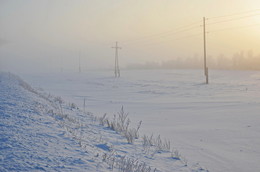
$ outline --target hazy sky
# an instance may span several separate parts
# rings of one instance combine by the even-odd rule
[[[223,54],[230,56],[239,51],[253,50],[254,54],[260,54],[260,0],[254,0],[135,0],[0,0],[0,70],[18,71],[27,69],[40,70],[77,70],[80,55],[82,70],[97,68],[112,68],[114,63],[114,49],[111,48],[117,40],[122,48],[119,53],[120,57],[119,61],[122,66],[133,63],[144,63],[148,61],[160,62],[176,58],[185,58],[196,54],[202,58],[202,18],[207,16],[207,52],[212,56]]]

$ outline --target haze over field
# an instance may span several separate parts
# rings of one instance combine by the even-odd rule
[[[202,66],[201,62],[203,53],[202,30],[202,18],[207,17],[207,48],[210,62],[209,67],[218,68],[254,69],[258,67],[251,67],[252,64],[259,64],[260,26],[260,2],[256,0],[232,0],[228,1],[222,0],[201,1],[193,0],[188,1],[178,0],[144,0],[140,1],[126,0],[111,0],[107,1],[101,0],[77,0],[73,1],[67,0],[25,0],[21,1],[13,0],[0,0],[0,23],[1,27],[0,38],[0,69],[14,71],[42,71],[77,70],[80,56],[82,70],[106,68],[113,68],[114,50],[111,48],[117,40],[123,48],[120,52],[120,65],[124,67],[147,67],[147,63],[154,64],[172,63],[171,68],[177,66],[198,68]],[[230,61],[228,65],[225,59]]]
[[[221,71],[215,70],[211,72],[209,85],[204,84],[204,80],[201,70],[133,70],[131,71],[122,71],[122,76],[119,78],[114,78],[109,72],[105,71],[97,72],[97,71],[77,73],[62,73],[36,74],[24,75],[23,78],[37,88],[41,88],[48,92],[63,97],[66,101],[75,102],[82,110],[85,98],[86,110],[96,115],[101,116],[105,113],[112,119],[114,114],[117,114],[122,105],[129,114],[133,126],[136,126],[141,119],[143,121],[140,133],[148,135],[156,135],[160,134],[162,138],[166,138],[170,140],[173,148],[176,148],[187,159],[189,163],[198,163],[207,169],[211,172],[233,172],[258,171],[260,168],[260,119],[259,115],[260,107],[260,71]]]
[[[230,172],[260,171],[260,90],[260,0],[254,0],[143,0],[0,0],[0,171],[87,171],[170,172],[174,171],[201,172]]]

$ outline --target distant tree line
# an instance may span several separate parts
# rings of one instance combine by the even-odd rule
[[[260,70],[260,55],[254,55],[252,50],[250,50],[246,52],[242,51],[234,54],[230,57],[225,56],[224,54],[220,54],[218,57],[208,56],[207,61],[208,67],[211,69],[235,70]],[[144,64],[131,64],[126,67],[129,69],[199,69],[203,68],[203,58],[198,55],[194,55],[193,57],[181,58],[175,58],[171,60],[160,62],[147,62]]]

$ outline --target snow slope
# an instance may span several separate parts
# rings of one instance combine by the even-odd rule
[[[37,91],[26,83],[14,75],[6,73],[0,73],[0,171],[9,171],[148,171],[205,171],[197,164],[187,165],[184,158],[178,156],[178,152],[172,152],[169,150],[158,149],[156,146],[144,147],[141,138],[135,140],[134,144],[129,144],[123,136],[107,127],[99,124],[99,120],[90,113],[85,113],[78,109],[75,104],[63,101],[62,98],[53,96],[42,91]]]
[[[141,119],[143,122],[140,132],[143,134],[161,134],[162,138],[168,138],[174,147],[178,149],[182,155],[188,159],[188,163],[193,164],[197,162],[206,167],[211,171],[217,172],[230,171],[242,172],[247,171],[259,171],[260,167],[260,118],[259,114],[260,110],[260,72],[254,71],[210,71],[210,85],[203,84],[205,79],[203,75],[203,71],[197,70],[151,70],[141,71],[131,70],[122,72],[121,78],[115,79],[112,71],[89,71],[81,73],[31,74],[22,75],[28,82],[49,92],[60,96],[69,101],[74,102],[83,110],[84,97],[86,101],[86,110],[100,116],[106,113],[112,118],[115,113],[124,105],[126,111],[128,112],[133,124],[137,124]]]
[[[21,87],[18,80],[12,75],[10,77],[6,74],[1,73],[0,78],[0,83],[1,87],[0,92],[0,158],[0,171],[81,171],[95,169],[93,166],[88,165],[87,161],[82,159],[88,154],[83,150],[81,150],[77,143],[71,138],[66,136],[64,131],[53,118],[48,115],[46,111],[49,109],[53,109],[49,102],[32,93],[29,92]]]

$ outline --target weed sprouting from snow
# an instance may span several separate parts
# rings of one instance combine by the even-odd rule
[[[171,153],[171,158],[177,160],[181,160],[181,155],[178,150],[172,150]],[[184,157],[183,160],[184,161],[186,166],[187,166],[187,161]]]
[[[64,102],[61,97],[57,96],[59,97],[55,97],[54,99],[54,102],[59,102],[57,103],[62,104]]]
[[[100,124],[109,128],[123,135],[127,140],[127,142],[133,144],[135,139],[139,139],[139,134],[138,132],[141,126],[142,122],[141,120],[138,124],[136,128],[129,128],[130,124],[130,120],[128,117],[128,113],[124,113],[124,108],[122,107],[120,111],[119,111],[117,115],[114,115],[113,119],[111,121],[107,116],[107,114],[105,114],[101,117],[98,119]],[[142,138],[142,143],[145,154],[149,154],[153,157],[156,153],[163,152],[167,152],[171,154],[170,156],[172,159],[179,160],[185,165],[183,166],[187,166],[187,160],[181,156],[181,155],[178,150],[175,150],[175,149],[171,151],[171,145],[170,141],[166,139],[162,140],[160,135],[156,136],[155,138],[154,135],[149,136],[145,135]],[[121,171],[128,171],[126,170],[125,169],[130,169],[129,171],[133,170],[134,164],[135,164],[133,160],[126,159],[122,158],[120,163],[127,164],[124,169],[123,167],[124,170]],[[113,168],[115,163],[115,159],[110,160],[110,158],[106,158],[106,161],[113,161],[113,167],[110,168]],[[140,171],[144,170],[139,163],[139,168],[137,169],[143,169]],[[147,169],[151,170],[151,168],[147,168]],[[108,157],[107,155],[104,157]],[[123,159],[124,161],[123,163],[122,161]],[[120,165],[119,169],[121,169]]]
[[[100,125],[103,125],[104,126],[107,121],[106,114],[107,116],[106,112],[102,117],[99,118]]]
[[[144,151],[145,151],[148,155],[151,150],[153,152],[152,156],[153,155],[158,152],[165,151],[165,152],[169,152],[171,147],[170,145],[171,145],[170,141],[165,139],[163,142],[161,138],[159,134],[155,139],[153,135],[149,136],[145,135],[142,137],[142,143]]]
[[[120,112],[119,110],[118,114],[113,117],[112,121],[108,119],[106,114],[99,118],[99,122],[100,124],[109,128],[119,133],[124,136],[129,144],[133,144],[135,139],[138,139],[139,137],[139,130],[141,126],[142,122],[141,120],[136,128],[129,128],[130,122],[131,122],[129,118],[128,117],[128,113],[125,113],[123,106],[122,105]]]
[[[69,108],[70,106],[71,110],[79,108],[76,106],[77,105],[73,103],[69,103]]]
[[[154,169],[145,163],[140,161],[136,158],[130,158],[126,156],[115,156],[116,154],[116,152],[113,152],[109,154],[105,153],[102,157],[103,157],[103,161],[107,163],[110,167],[110,169],[112,169],[116,168],[121,172],[155,172],[156,170],[156,168]]]
[[[183,158],[181,159],[185,166],[188,166],[188,160],[185,158]],[[202,168],[200,167],[201,172],[202,170]]]

